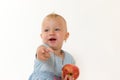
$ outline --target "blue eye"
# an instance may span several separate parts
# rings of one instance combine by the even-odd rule
[[[60,29],[58,28],[56,28],[55,31],[60,31]]]
[[[50,29],[45,29],[44,32],[48,32],[49,30]]]

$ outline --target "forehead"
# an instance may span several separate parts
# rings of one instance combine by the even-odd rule
[[[43,21],[42,25],[42,29],[44,29],[46,27],[60,27],[66,29],[67,27],[66,28],[66,23],[62,18],[58,17],[46,17]]]

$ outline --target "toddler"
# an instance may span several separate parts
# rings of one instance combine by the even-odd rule
[[[71,78],[73,77],[67,76],[65,78],[65,79],[62,78],[62,67],[66,64],[75,64],[75,60],[73,59],[72,55],[67,52],[64,50],[62,50],[62,48],[63,42],[67,40],[69,36],[69,33],[67,31],[67,25],[65,20],[62,16],[55,13],[50,13],[52,14],[48,14],[44,19],[42,23],[41,34],[42,35],[40,35],[43,41],[43,44],[39,46],[37,50],[35,59],[34,64],[34,70],[30,77],[29,76],[29,80],[68,80],[66,79],[69,78],[69,80],[75,80],[73,79]]]

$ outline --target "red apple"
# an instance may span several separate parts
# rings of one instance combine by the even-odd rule
[[[78,78],[79,74],[80,74],[79,69],[76,65],[72,64],[67,64],[65,65],[64,65],[62,69],[62,73],[63,79],[64,79],[66,75],[71,76],[76,80]],[[67,80],[69,80],[68,78]]]

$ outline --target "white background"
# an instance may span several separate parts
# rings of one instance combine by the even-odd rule
[[[120,80],[120,1],[118,0],[0,0],[0,80],[28,80],[29,75],[31,74],[33,70],[34,58],[36,50],[36,49],[41,43],[40,33],[41,21],[45,15],[50,14],[48,13],[54,12],[59,14],[63,16],[66,20],[68,24],[68,29],[70,33],[70,36],[68,40],[64,45],[63,47],[64,49],[72,54],[76,60],[76,62],[79,67],[81,72],[80,76],[78,80]]]

